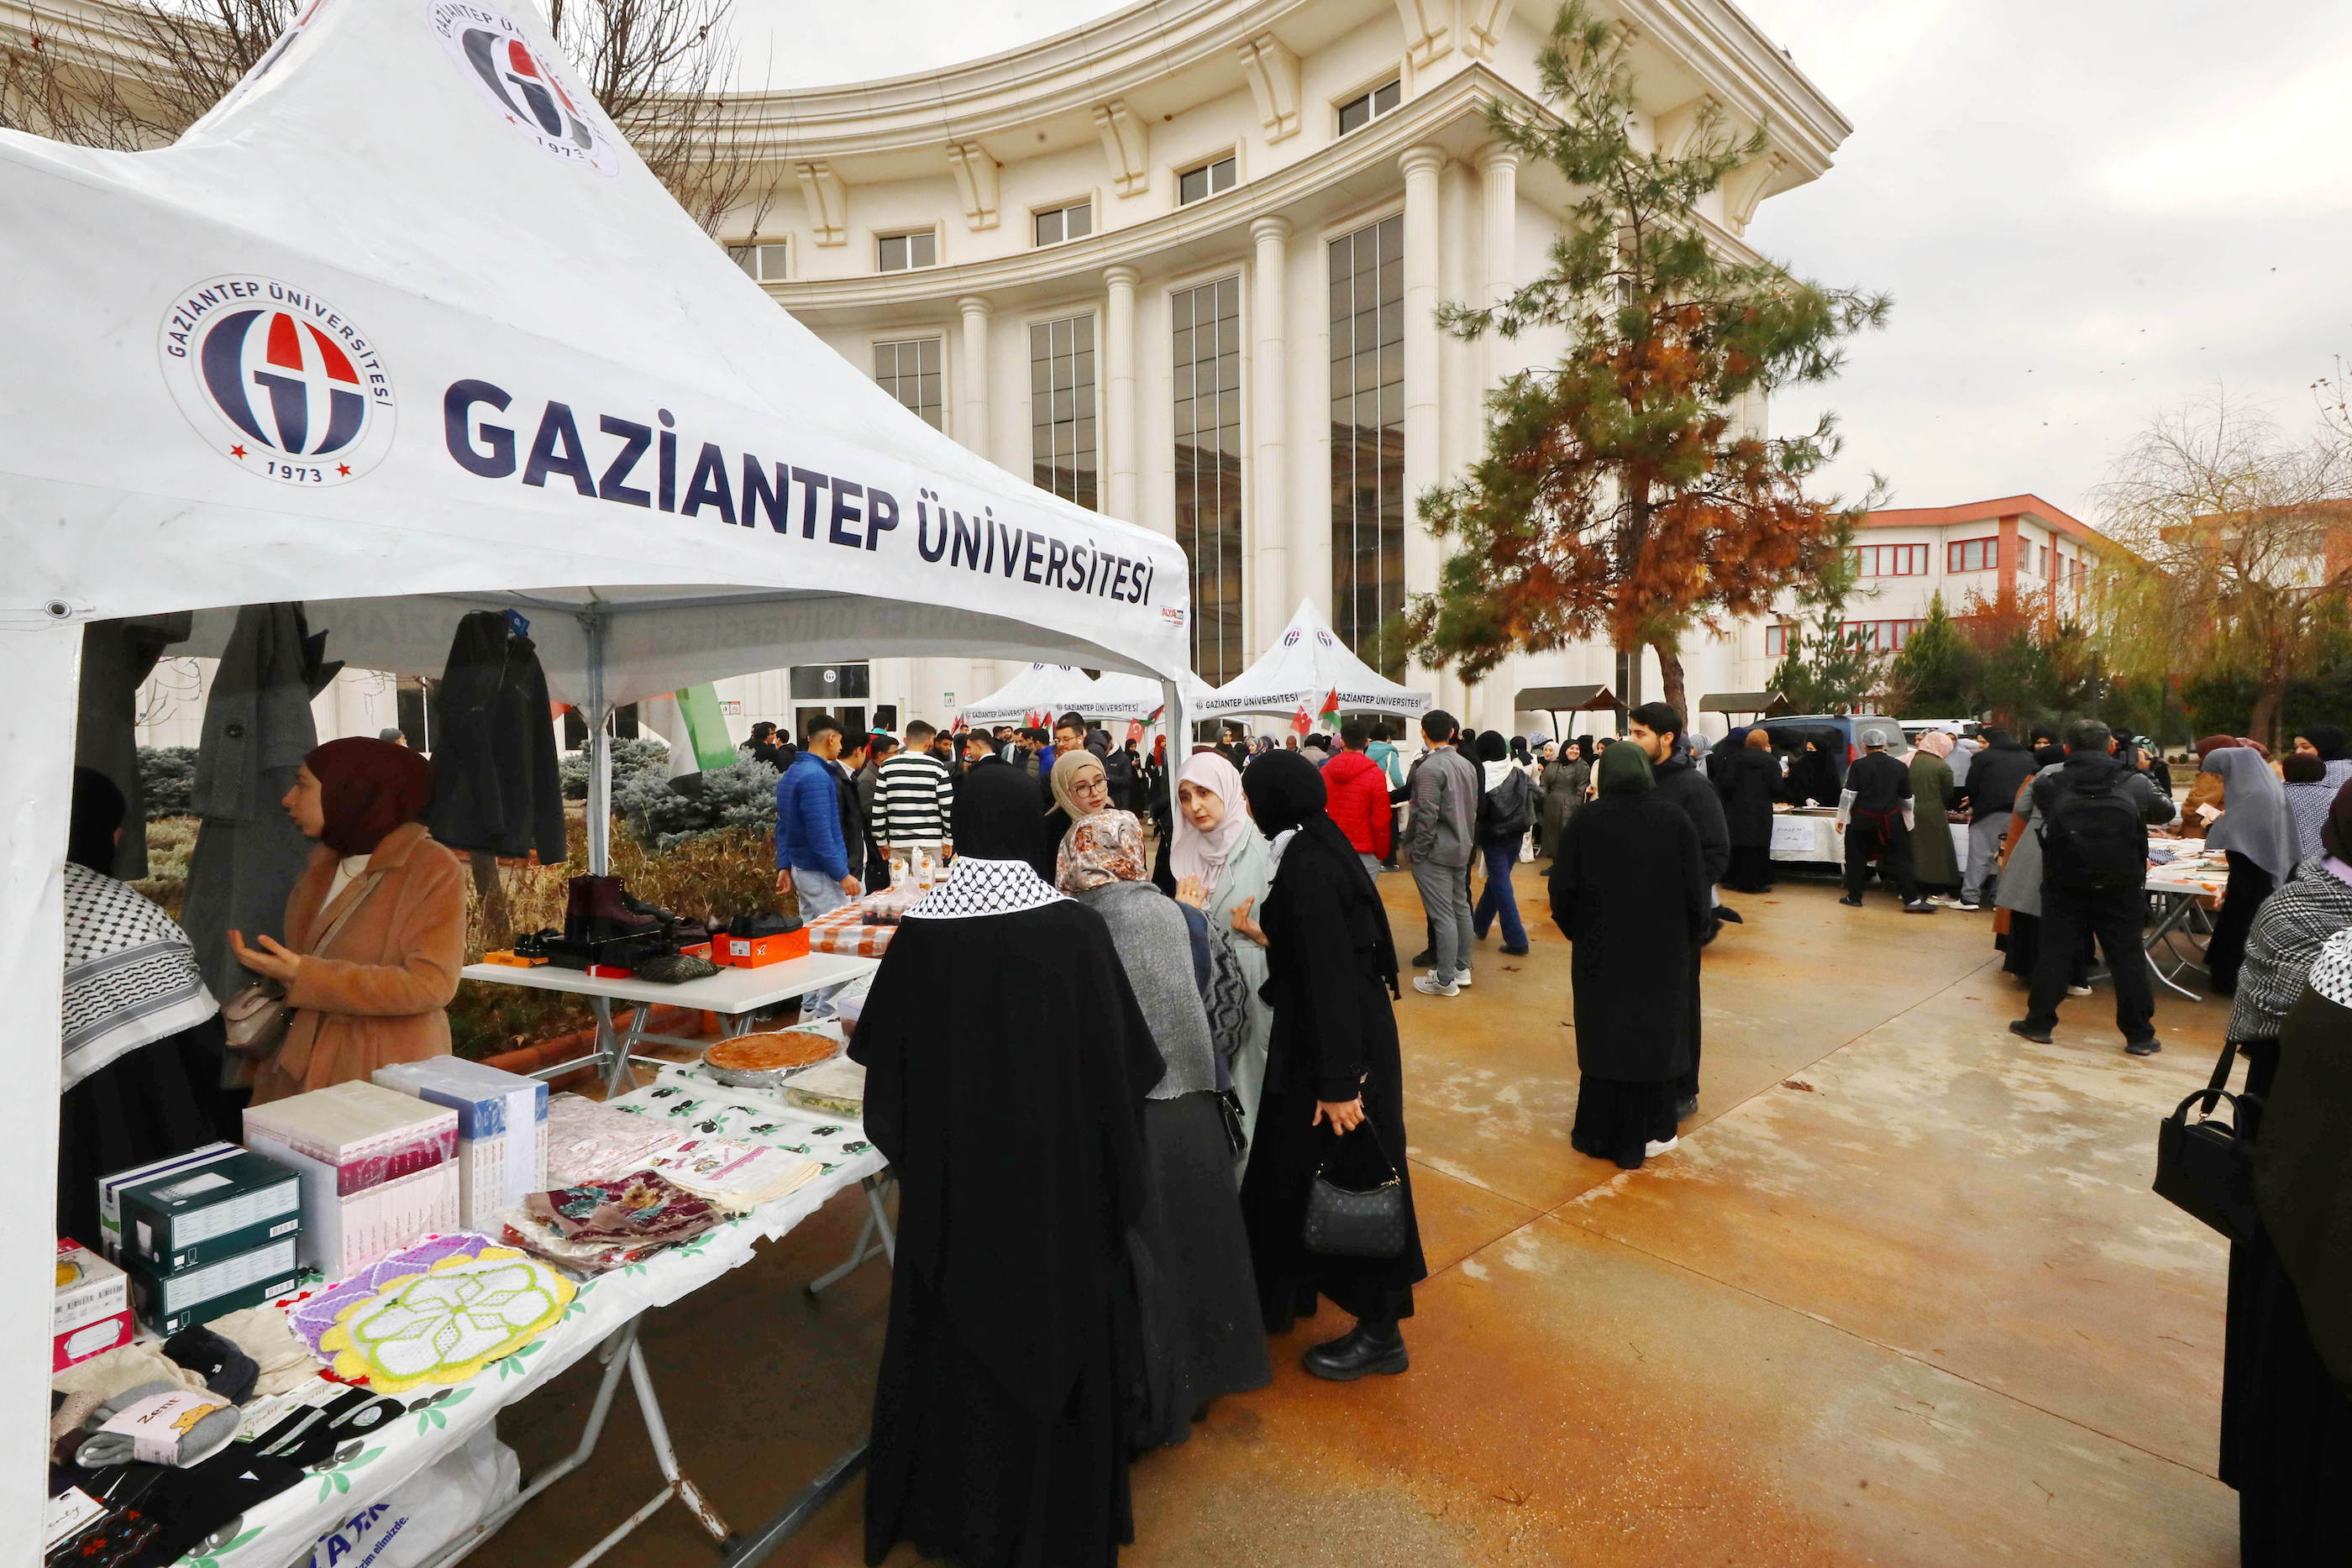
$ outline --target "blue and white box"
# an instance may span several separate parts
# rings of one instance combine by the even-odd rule
[[[544,1082],[458,1057],[446,1055],[383,1067],[373,1074],[373,1083],[451,1110],[457,1117],[461,1224],[480,1230],[530,1193],[546,1187],[547,1152],[544,1134],[549,1092]]]

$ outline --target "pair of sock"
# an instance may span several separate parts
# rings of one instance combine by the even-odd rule
[[[186,1395],[185,1391],[162,1381],[139,1385],[100,1404],[86,1422],[87,1435],[73,1456],[73,1462],[85,1470],[132,1462],[135,1444],[131,1434],[101,1430],[107,1421],[160,1396]],[[240,1425],[240,1416],[233,1404],[222,1403],[179,1433],[177,1454],[170,1462],[182,1467],[196,1464],[234,1439]]]

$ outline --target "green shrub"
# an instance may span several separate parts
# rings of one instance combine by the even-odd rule
[[[627,781],[640,773],[651,773],[657,780],[666,774],[668,761],[668,749],[658,742],[642,738],[617,738],[612,743],[614,788],[616,799]],[[563,795],[569,800],[585,800],[589,777],[587,753],[583,750],[565,753],[560,762],[559,774]]]
[[[144,812],[149,821],[189,813],[198,751],[190,747],[138,747],[137,764],[144,798]]]
[[[672,781],[656,771],[633,774],[625,787],[616,780],[614,807],[640,842],[654,850],[670,850],[697,835],[736,827],[771,835],[774,827],[777,771],[764,763],[750,760]]]

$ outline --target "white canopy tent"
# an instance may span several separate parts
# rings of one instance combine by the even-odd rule
[[[64,842],[81,625],[96,619],[302,600],[331,657],[396,672],[436,673],[464,611],[512,606],[530,619],[554,695],[600,718],[614,705],[745,671],[879,654],[1067,659],[1158,681],[1172,704],[1186,666],[1186,570],[1173,543],[1037,492],[929,428],[776,308],[685,216],[562,69],[536,15],[446,0],[319,0],[224,102],[172,148],[130,155],[0,134],[0,534],[8,564],[0,601],[0,660],[13,688],[0,712],[1,1026],[17,1152],[39,1194],[53,1163]],[[0,1500],[18,1518],[37,1518],[46,1468],[37,1399],[51,1283],[48,1203],[36,1197],[0,1218]],[[36,1531],[0,1543],[0,1568],[38,1560]],[[227,614],[205,617],[187,652],[216,652]]]
[[[963,720],[973,727],[1026,723],[1031,715],[1055,716],[1074,710],[1091,719],[1150,720],[1166,705],[1166,692],[1161,684],[1152,678],[1108,671],[1090,678],[1084,670],[1073,665],[1034,663],[996,691],[960,710]],[[1177,684],[1187,708],[1193,708],[1209,695],[1209,688],[1187,669]]]
[[[1432,697],[1387,679],[1364,664],[1346,646],[1311,600],[1303,600],[1286,630],[1273,646],[1233,680],[1187,706],[1189,718],[1220,718],[1247,714],[1295,715],[1301,707],[1312,717],[1335,695],[1342,712],[1372,712],[1409,716],[1423,713],[1432,706]]]

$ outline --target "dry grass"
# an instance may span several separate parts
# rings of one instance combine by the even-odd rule
[[[145,824],[150,875],[131,884],[177,920],[184,902],[188,864],[193,853],[201,820],[191,815],[157,819]]]

